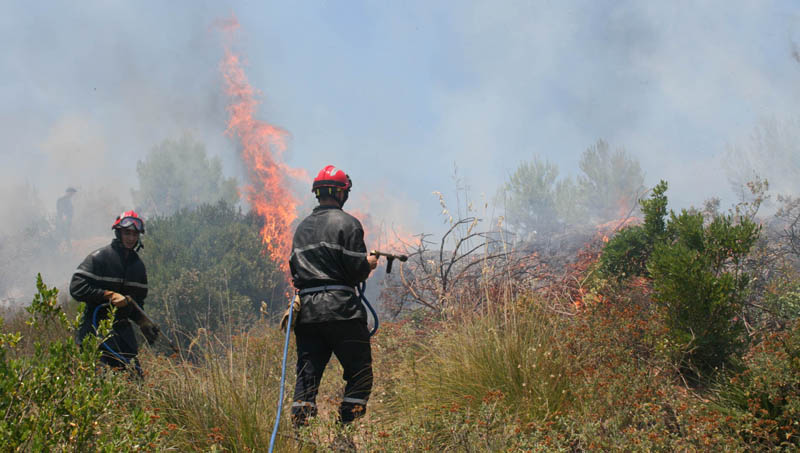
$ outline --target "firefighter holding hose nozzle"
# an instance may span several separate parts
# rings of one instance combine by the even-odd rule
[[[290,258],[290,268],[299,303],[294,329],[297,349],[296,382],[291,413],[292,421],[296,427],[305,426],[317,412],[316,399],[323,372],[332,354],[336,356],[343,368],[343,377],[346,382],[343,398],[339,407],[339,423],[348,424],[365,413],[373,382],[371,347],[366,310],[356,293],[355,287],[366,279],[377,264],[378,257],[367,253],[362,225],[357,219],[341,210],[352,186],[352,181],[344,171],[330,165],[322,169],[313,181],[312,190],[320,204],[298,226],[295,233]]]
[[[160,330],[145,314],[140,308],[148,294],[148,284],[145,266],[136,252],[141,249],[140,235],[145,233],[144,222],[135,211],[127,211],[118,216],[112,226],[115,236],[110,244],[91,253],[85,258],[73,275],[70,284],[70,294],[74,299],[85,303],[83,317],[76,339],[79,345],[88,334],[95,334],[99,322],[108,317],[108,312],[111,305],[116,306],[116,313],[113,321],[111,337],[101,344],[101,361],[110,367],[120,369],[131,364],[141,377],[141,371],[137,358],[138,346],[131,322],[138,324],[147,341],[151,344],[156,341]]]

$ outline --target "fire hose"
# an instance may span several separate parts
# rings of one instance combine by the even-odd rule
[[[268,452],[272,453],[280,422],[283,405],[285,385],[286,365],[288,354],[288,348],[294,310],[290,309],[288,312],[288,317],[283,354],[280,383],[279,398],[274,426],[272,432]],[[369,335],[371,337],[376,333],[379,327],[379,320],[377,313],[365,296],[366,280],[357,285],[358,293],[359,297],[372,314],[374,321],[374,325]],[[405,255],[396,255],[374,250],[369,254],[378,257],[384,256],[387,260],[387,274],[391,272],[393,260],[397,259],[403,263],[409,258]],[[292,306],[293,301],[291,299],[289,306]]]
[[[130,365],[131,359],[122,355],[111,348],[105,340],[100,345],[115,358],[126,365]],[[107,302],[97,306],[93,311],[92,320],[92,325],[96,333],[98,326],[97,317],[100,309],[108,306],[111,304]],[[128,297],[128,303],[134,307],[144,319],[155,325],[134,299]],[[177,354],[179,352],[176,346],[162,334],[160,334],[160,328],[157,338],[162,338],[169,345],[173,352]],[[142,371],[138,363],[134,363],[137,372],[141,375]]]
[[[104,341],[100,344],[104,349],[108,351],[111,355],[122,363],[126,365],[130,365],[130,358],[125,357],[115,351]],[[92,321],[92,325],[96,333],[98,327],[97,318],[98,313],[101,308],[106,307],[110,305],[109,302],[98,305],[93,312]],[[137,372],[140,372],[138,364],[134,364],[137,369]]]

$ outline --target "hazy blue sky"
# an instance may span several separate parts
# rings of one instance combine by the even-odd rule
[[[69,185],[109,188],[125,201],[136,182],[135,163],[155,144],[189,131],[224,161],[226,173],[240,175],[234,141],[224,135],[226,115],[219,68],[223,41],[213,22],[235,15],[241,24],[234,48],[246,58],[249,81],[263,93],[259,117],[291,132],[288,164],[314,172],[330,162],[348,171],[355,181],[353,208],[358,208],[357,191],[383,192],[389,199],[375,208],[391,222],[405,221],[414,231],[437,229],[439,205],[431,191],[453,192],[453,163],[477,200],[482,192],[491,196],[520,162],[538,155],[559,165],[563,175],[575,173],[580,154],[600,137],[640,159],[649,186],[663,178],[671,182],[670,198],[677,206],[698,203],[709,196],[731,194],[720,165],[727,144],[745,141],[755,125],[764,118],[796,118],[800,112],[800,63],[792,55],[793,43],[800,43],[800,1],[426,1],[229,2],[169,1],[4,2],[0,19],[0,131],[4,183],[26,182],[38,187],[48,205]]]

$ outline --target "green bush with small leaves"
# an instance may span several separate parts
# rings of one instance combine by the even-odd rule
[[[661,181],[652,191],[650,198],[639,201],[645,217],[643,225],[637,225],[626,228],[621,231],[608,242],[604,248],[600,261],[600,269],[607,276],[613,277],[618,280],[628,277],[648,275],[647,264],[656,243],[662,241],[666,232],[667,198],[665,194],[668,186],[665,181]]]
[[[736,219],[733,215],[717,215],[705,226],[702,214],[684,211],[677,215],[672,212],[667,227],[668,242],[657,244],[647,266],[653,280],[654,300],[665,311],[671,339],[679,350],[681,367],[695,376],[707,375],[728,364],[732,355],[741,351],[745,345],[744,326],[740,316],[750,278],[744,267],[744,261],[759,236],[760,227],[747,218]]]
[[[150,290],[146,309],[157,322],[194,336],[200,327],[216,332],[230,328],[237,329],[249,327],[259,315],[264,302],[269,313],[281,312],[285,306],[286,276],[264,251],[260,231],[264,221],[255,213],[245,213],[229,204],[220,202],[214,205],[202,205],[195,209],[185,209],[168,216],[155,218],[149,221],[147,234],[143,240],[145,247],[141,255],[147,267]]]
[[[788,330],[766,333],[744,356],[742,361],[744,369],[732,376],[722,385],[718,394],[717,404],[731,417],[736,421],[740,435],[749,441],[752,446],[759,446],[763,450],[771,450],[777,447],[790,451],[800,450],[800,320],[795,319]]]
[[[653,189],[651,197],[640,202],[645,216],[643,224],[623,230],[605,246],[600,262],[600,269],[603,274],[619,281],[630,276],[646,276],[652,280],[654,303],[664,314],[669,331],[665,343],[684,374],[693,378],[707,377],[729,363],[734,354],[741,351],[744,345],[743,324],[739,316],[747,293],[750,277],[746,271],[745,260],[759,237],[761,228],[746,216],[714,214],[709,221],[701,213],[683,210],[678,214],[671,211],[667,220],[667,183],[663,181]]]
[[[30,315],[25,331],[6,331],[0,318],[0,429],[0,451],[161,451],[167,446],[157,414],[137,403],[137,388],[140,384],[131,382],[127,373],[111,371],[99,362],[98,337],[88,336],[80,348],[72,338],[79,320],[69,320],[57,303],[57,289],[46,287],[39,274],[37,278],[38,293],[27,309]],[[67,334],[52,342],[33,341],[33,353],[19,351],[26,335],[48,337],[44,332],[62,329]],[[98,331],[99,337],[105,337],[110,333],[111,323],[110,318],[100,323]]]

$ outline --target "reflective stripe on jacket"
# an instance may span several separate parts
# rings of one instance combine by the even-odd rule
[[[368,277],[370,272],[362,225],[356,218],[333,206],[318,206],[298,226],[293,239],[292,252],[290,256],[290,267],[295,287],[300,289],[331,285],[341,285],[353,288]],[[302,324],[355,319],[367,320],[366,311],[355,292],[339,290],[329,290],[301,296],[302,304],[298,322]]]
[[[145,266],[135,251],[125,249],[118,239],[114,239],[112,243],[93,252],[86,257],[72,276],[70,287],[70,294],[75,300],[86,303],[81,325],[77,333],[77,340],[79,344],[87,334],[93,333],[92,318],[96,307],[106,302],[103,296],[104,291],[108,290],[132,297],[142,307],[149,291]],[[117,309],[113,325],[113,335],[108,343],[116,352],[134,354],[138,353],[138,346],[130,320],[134,320],[140,315],[131,305]],[[98,322],[107,317],[107,308],[101,308],[98,313]]]

